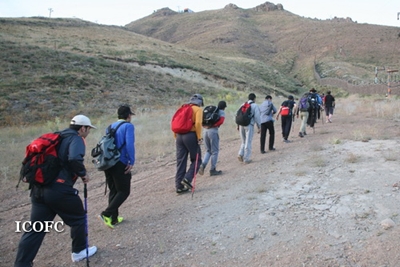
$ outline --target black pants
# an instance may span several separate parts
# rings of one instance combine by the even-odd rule
[[[85,212],[82,201],[78,195],[78,190],[68,186],[56,184],[55,185],[38,188],[34,186],[31,193],[31,200],[32,206],[30,219],[32,223],[36,222],[53,221],[56,215],[59,215],[66,225],[70,226],[70,235],[72,239],[72,252],[78,253],[86,248],[86,232],[85,227],[86,221],[85,216]],[[21,238],[19,243],[18,250],[14,267],[30,267],[39,249],[46,234],[44,231],[38,233],[32,230],[29,232],[25,232]]]
[[[109,193],[108,206],[102,213],[102,215],[112,218],[112,222],[113,224],[118,222],[119,208],[124,202],[128,197],[130,195],[131,181],[132,176],[131,172],[124,174],[126,165],[120,161],[116,165],[105,171],[106,182],[110,191]]]
[[[274,123],[273,121],[269,121],[261,124],[260,143],[260,150],[263,151],[265,150],[265,146],[267,130],[269,131],[269,149],[273,149],[274,145],[275,130],[274,129]]]
[[[282,132],[282,136],[284,140],[287,140],[290,134],[291,127],[292,123],[292,116],[281,116],[281,122]]]
[[[197,137],[195,132],[190,132],[186,134],[177,134],[176,141],[176,148],[177,168],[176,172],[175,183],[176,189],[182,189],[183,187],[181,181],[186,178],[190,182],[192,182],[194,176],[198,171],[199,167],[202,162],[201,150],[198,142]],[[187,171],[187,162],[189,155],[191,163]],[[195,162],[197,158],[197,163]]]

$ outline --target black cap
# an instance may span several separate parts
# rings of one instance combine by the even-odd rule
[[[218,104],[218,108],[220,109],[224,109],[228,106],[227,105],[225,101],[220,101]]]
[[[135,115],[132,111],[129,105],[123,105],[118,108],[118,116],[128,117],[126,116],[130,115]]]

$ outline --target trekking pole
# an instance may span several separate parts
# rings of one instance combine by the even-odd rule
[[[84,199],[85,217],[85,225],[86,243],[86,262],[87,267],[89,267],[89,261],[88,240],[88,219],[87,210],[88,212],[87,203],[87,185],[88,184],[84,183]]]
[[[196,176],[197,172],[197,168],[199,156],[200,145],[198,145],[198,149],[197,151],[195,165],[194,174],[192,186],[192,200],[193,198],[193,197],[195,189]]]

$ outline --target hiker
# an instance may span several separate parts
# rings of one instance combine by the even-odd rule
[[[320,96],[317,92],[315,88],[311,88],[309,92],[310,105],[309,112],[309,116],[306,124],[312,128],[314,128],[314,125],[320,117],[320,112],[322,104],[322,100]]]
[[[57,151],[62,167],[56,179],[48,185],[39,185],[33,184],[30,193],[32,207],[31,212],[30,221],[32,225],[39,224],[44,224],[45,221],[53,221],[56,215],[60,217],[66,225],[70,226],[70,235],[72,239],[72,251],[71,258],[74,263],[94,254],[98,251],[96,246],[88,247],[88,255],[86,249],[88,245],[86,242],[86,219],[84,207],[81,199],[78,194],[78,190],[73,187],[79,176],[85,184],[89,182],[89,178],[84,164],[85,146],[85,139],[89,134],[91,129],[97,129],[91,123],[90,119],[83,115],[78,115],[71,119],[69,127],[61,132],[61,140]],[[29,232],[25,232],[21,238],[19,244],[14,267],[27,267],[33,266],[33,261],[39,249],[46,234],[45,227],[40,231],[35,231],[31,227]]]
[[[277,120],[279,120],[279,116],[281,115],[281,124],[282,132],[283,142],[287,143],[291,142],[288,140],[290,133],[292,122],[293,111],[296,106],[293,95],[289,95],[287,100],[284,101],[281,105],[276,117]]]
[[[132,115],[136,115],[132,111],[129,105],[122,105],[117,109],[118,120],[110,125],[112,129],[116,129],[119,124],[122,124],[118,128],[115,134],[115,142],[116,146],[120,152],[120,159],[114,166],[104,171],[107,185],[109,189],[108,205],[106,209],[100,214],[100,218],[108,228],[112,228],[123,221],[123,217],[119,215],[119,207],[123,204],[130,194],[132,173],[131,172],[135,162],[135,129],[133,124],[131,123]],[[109,129],[107,129],[106,134],[108,133]]]
[[[260,133],[261,126],[260,117],[260,112],[259,108],[257,104],[255,104],[256,96],[253,92],[248,95],[248,99],[247,103],[250,105],[251,111],[251,117],[250,124],[247,126],[237,125],[237,130],[239,131],[241,139],[241,145],[238,154],[238,160],[242,163],[247,164],[251,163],[251,159],[250,159],[252,151],[252,141],[254,133],[254,125],[256,125],[258,129],[257,133]]]
[[[269,95],[267,95],[263,103],[259,106],[260,112],[261,131],[260,138],[260,150],[261,154],[262,154],[266,153],[265,148],[265,146],[267,130],[269,131],[269,151],[273,151],[275,150],[274,145],[275,134],[274,125],[274,121],[273,116],[277,111],[276,107],[273,105],[272,101],[272,97]]]
[[[309,115],[310,102],[309,98],[309,94],[307,91],[301,98],[299,101],[298,107],[296,111],[296,115],[298,119],[300,113],[301,126],[300,124],[300,126],[299,137],[303,138],[306,134],[307,136],[306,130],[307,122]]]
[[[218,130],[220,126],[224,123],[225,117],[225,109],[227,105],[225,101],[219,101],[218,106],[219,120],[210,127],[204,127],[203,125],[204,131],[204,140],[206,151],[198,172],[200,175],[204,175],[204,171],[211,157],[211,163],[210,176],[213,176],[222,174],[222,170],[216,170],[216,165],[218,160],[219,146],[219,135]]]
[[[194,94],[189,101],[193,112],[192,117],[193,124],[191,130],[185,134],[173,133],[176,140],[176,154],[177,164],[175,182],[176,192],[178,195],[184,193],[193,188],[192,181],[195,175],[198,171],[201,164],[201,150],[200,146],[203,140],[202,135],[202,125],[203,115],[201,106],[204,106],[203,97],[199,94]],[[191,162],[188,171],[187,166],[188,156]]]
[[[331,91],[328,91],[327,94],[323,100],[324,110],[325,108],[326,121],[327,123],[331,123],[332,122],[332,118],[335,106],[335,98],[331,95]]]

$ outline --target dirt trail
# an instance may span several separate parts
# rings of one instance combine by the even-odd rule
[[[326,124],[318,121],[314,135],[310,128],[305,138],[297,137],[298,121],[289,144],[281,142],[280,123],[276,122],[276,151],[260,155],[258,135],[254,138],[252,164],[244,165],[238,162],[236,156],[240,143],[239,138],[228,140],[221,136],[221,148],[218,166],[223,172],[222,176],[209,177],[207,168],[204,176],[197,175],[195,194],[176,195],[174,189],[174,177],[175,163],[173,157],[147,163],[137,162],[132,183],[132,194],[120,210],[126,220],[113,230],[106,228],[96,217],[106,204],[104,193],[104,179],[100,173],[95,174],[89,186],[89,215],[90,243],[99,247],[99,252],[91,258],[91,266],[316,266],[398,266],[400,260],[398,204],[400,197],[398,187],[392,186],[400,180],[397,176],[400,144],[397,123],[357,115],[347,116],[346,111],[338,109],[333,123]],[[2,242],[0,266],[12,266],[20,234],[14,233],[16,219],[28,220],[30,205],[27,193],[23,192],[3,202],[1,212],[1,238]],[[86,266],[85,262],[71,263],[69,249],[69,229],[63,234],[50,233],[46,238],[36,259],[37,266]],[[356,141],[358,132],[368,132],[368,127],[375,127],[373,140]]]

